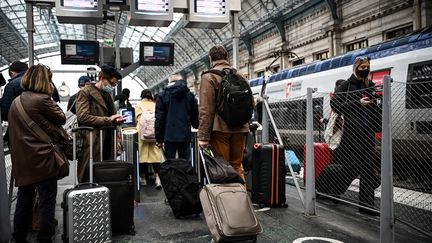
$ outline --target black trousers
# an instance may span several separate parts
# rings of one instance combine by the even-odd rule
[[[32,218],[33,201],[36,190],[39,196],[38,205],[38,231],[37,238],[38,242],[52,242],[52,238],[55,233],[55,227],[54,223],[57,189],[57,178],[53,178],[30,185],[18,187],[18,194],[14,218],[14,231],[13,236],[16,241],[21,242],[25,241]]]
[[[168,159],[176,158],[176,153],[178,153],[178,158],[187,160],[188,161],[192,160],[191,159],[191,151],[190,142],[164,142],[165,157]]]

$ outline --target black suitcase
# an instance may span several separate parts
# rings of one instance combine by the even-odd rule
[[[286,182],[285,159],[285,152],[283,146],[269,143],[270,144],[255,144],[252,156],[252,170],[253,174],[252,181],[252,202],[259,204],[262,208],[264,206],[275,207],[287,207],[285,194],[286,190],[285,186]]]
[[[178,218],[191,215],[197,215],[201,213],[202,209],[199,198],[200,184],[198,181],[198,177],[194,169],[189,161],[182,159],[168,159],[162,163],[160,167],[160,173],[161,183],[169,204],[175,217]]]
[[[133,180],[134,176],[134,167],[132,163],[120,160],[106,160],[102,161],[94,162],[93,169],[93,178],[94,182],[107,187],[110,191],[110,202],[111,214],[112,234],[120,234],[124,233],[132,235],[135,235],[134,218],[134,193],[135,193]],[[114,127],[102,127],[100,137],[102,137],[103,130],[107,131],[112,130],[116,131]],[[102,142],[101,145],[101,159],[103,154],[102,147]],[[114,144],[116,143],[115,138],[115,133],[114,136]],[[117,154],[115,150],[113,154]]]

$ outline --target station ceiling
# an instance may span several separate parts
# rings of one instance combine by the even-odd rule
[[[127,12],[122,11],[119,20],[119,29],[121,37],[120,47],[133,47],[135,62],[139,57],[139,42],[145,41],[160,42],[175,42],[175,53],[174,66],[166,67],[140,67],[130,75],[137,76],[149,87],[153,87],[164,81],[169,74],[180,71],[188,72],[192,70],[194,66],[204,64],[206,54],[209,48],[216,44],[223,44],[230,49],[232,40],[231,25],[229,24],[220,29],[208,29],[184,28],[185,23],[183,14],[175,13],[174,20],[169,27],[140,27],[127,25]],[[59,54],[60,39],[93,40],[106,40],[115,39],[115,24],[113,20],[107,20],[104,25],[61,24],[57,21],[55,9],[48,6],[36,6],[33,11],[34,19],[34,55],[36,60],[46,56]],[[0,0],[0,67],[9,64],[14,61],[28,58],[28,40],[26,18],[26,5],[24,0]],[[239,14],[241,35],[250,37],[256,32],[265,29],[276,28],[275,22],[287,15],[294,9],[302,7],[307,2],[325,2],[314,0],[249,0],[241,2],[242,10]],[[114,16],[113,11],[107,14]]]

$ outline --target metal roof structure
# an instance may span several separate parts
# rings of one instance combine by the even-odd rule
[[[158,42],[162,41],[175,43],[175,54],[174,65],[168,67],[142,66],[130,75],[139,77],[148,87],[153,87],[164,81],[168,75],[174,72],[190,72],[198,65],[208,65],[206,55],[209,48],[216,44],[222,44],[231,50],[232,40],[231,25],[229,24],[220,29],[207,29],[185,28],[185,16],[181,13],[175,13],[173,22],[167,27],[143,27],[127,25],[127,12],[123,11],[119,19],[119,26],[121,37],[120,47],[133,47],[135,62],[139,57],[139,42],[146,41]],[[54,7],[47,5],[38,5],[33,8],[34,24],[34,56],[36,60],[46,56],[59,55],[60,39],[93,40],[115,40],[115,22],[110,18],[102,25],[62,24],[57,21]],[[250,0],[241,2],[242,10],[239,14],[241,42],[251,53],[251,40],[263,33],[277,29],[281,33],[281,38],[285,38],[284,28],[282,24],[289,16],[293,17],[296,11],[301,14],[308,9],[325,3],[332,9],[333,0]],[[14,61],[28,58],[28,41],[26,17],[26,4],[24,0],[1,0],[0,5],[0,67],[7,65]],[[108,11],[108,15],[114,15],[114,13]]]

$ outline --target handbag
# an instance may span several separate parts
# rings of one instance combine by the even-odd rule
[[[343,133],[343,116],[333,112],[330,117],[325,131],[324,134],[324,138],[325,142],[329,145],[330,149],[335,150],[339,145],[341,141]]]
[[[71,106],[71,107],[66,113],[66,121],[63,127],[66,131],[70,138],[67,144],[63,146],[62,147],[63,150],[65,155],[68,160],[73,160],[73,144],[72,133],[72,129],[78,127],[78,123],[76,114],[74,114],[71,110],[74,106],[76,102],[76,98]],[[77,159],[81,158],[82,156],[83,144],[83,135],[81,130],[77,135],[76,148]]]
[[[47,143],[51,144],[54,150],[54,154],[55,160],[59,173],[57,176],[58,181],[59,180],[69,175],[69,162],[64,153],[59,147],[58,145],[53,143],[51,139],[46,132],[39,127],[29,116],[26,111],[25,111],[21,102],[21,96],[19,96],[16,100],[17,108],[20,114],[28,125],[41,139],[46,141]]]
[[[215,157],[211,151],[206,149],[206,151],[201,149],[200,153],[203,160],[205,160],[204,162],[209,179],[212,184],[240,183],[244,185],[244,180],[240,177],[232,166],[222,157]]]

